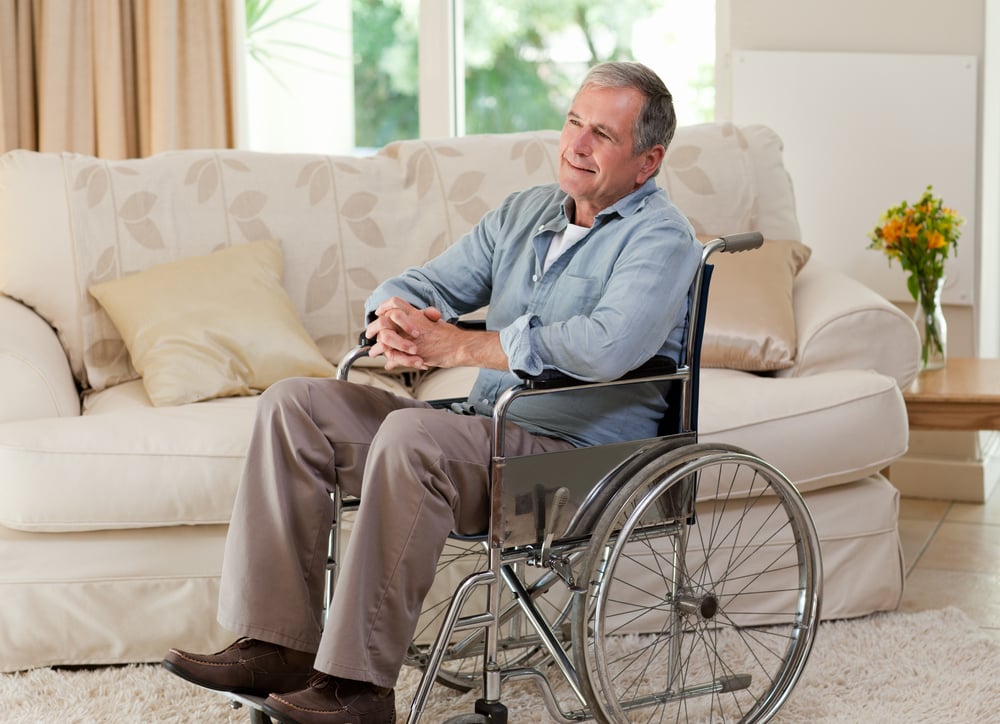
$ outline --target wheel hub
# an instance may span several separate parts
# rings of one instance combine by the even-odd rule
[[[695,615],[704,620],[709,620],[715,617],[719,610],[719,602],[717,597],[711,593],[680,592],[675,598],[675,602],[679,610],[688,615]]]

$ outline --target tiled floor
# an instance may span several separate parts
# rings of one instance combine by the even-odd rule
[[[985,504],[977,504],[904,498],[901,503],[900,529],[907,572],[906,588],[901,607],[902,611],[917,611],[954,606],[959,608],[980,625],[1000,638],[1000,493],[995,492]]]

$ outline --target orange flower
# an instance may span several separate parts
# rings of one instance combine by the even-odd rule
[[[901,220],[897,219],[891,219],[883,226],[882,235],[887,246],[894,245],[898,242],[902,235],[902,229],[903,225]]]
[[[942,249],[947,246],[947,242],[943,234],[937,231],[933,231],[928,234],[927,241],[927,247],[931,250]]]
[[[920,226],[916,224],[906,224],[905,235],[908,239],[912,240],[916,240],[919,234],[920,230]]]

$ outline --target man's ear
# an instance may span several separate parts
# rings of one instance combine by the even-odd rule
[[[663,145],[658,144],[647,150],[641,153],[643,161],[636,179],[640,185],[654,175],[659,168],[665,156],[665,149]]]

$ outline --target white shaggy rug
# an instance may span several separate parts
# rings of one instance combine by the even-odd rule
[[[910,614],[889,613],[856,620],[822,623],[804,675],[774,722],[873,722],[983,722],[1000,720],[1000,637],[981,630],[958,608]],[[195,722],[248,722],[246,710],[233,711],[224,696],[202,690],[172,675],[155,664],[76,671],[34,670],[26,673],[0,675],[0,722],[13,724]],[[552,721],[531,684],[510,684],[504,690],[512,724],[548,724]],[[461,695],[437,686],[422,721],[439,724],[450,716],[471,711],[475,693]],[[405,711],[418,674],[406,669],[397,689],[400,722],[405,721]]]

